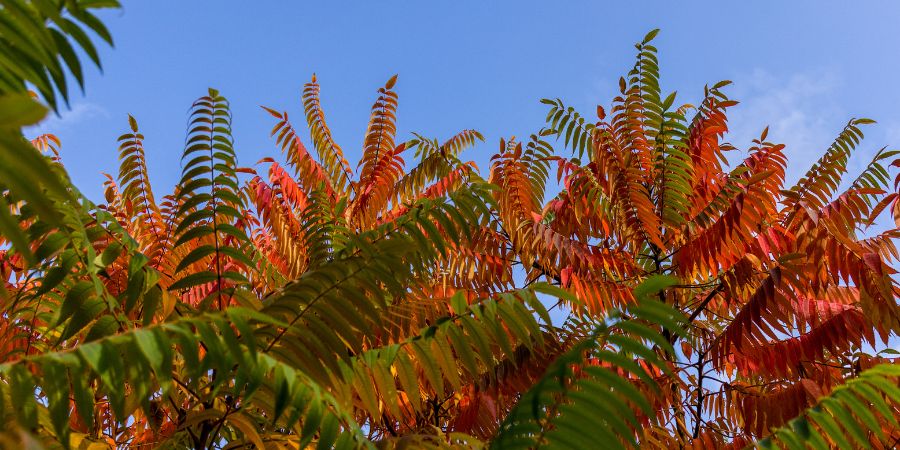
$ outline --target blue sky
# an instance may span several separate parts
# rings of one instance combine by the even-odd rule
[[[127,129],[126,113],[135,115],[146,137],[150,174],[159,195],[167,192],[180,176],[180,163],[188,106],[210,86],[218,88],[232,103],[237,151],[242,165],[251,165],[264,156],[275,156],[277,151],[268,135],[273,120],[258,105],[289,111],[303,130],[300,91],[313,72],[318,74],[330,127],[353,163],[357,160],[375,91],[394,73],[398,73],[400,139],[406,139],[411,131],[443,139],[466,127],[483,131],[487,141],[466,154],[486,172],[488,158],[497,148],[500,137],[525,136],[541,128],[546,111],[539,99],[554,96],[590,115],[596,104],[609,105],[618,78],[632,66],[635,42],[657,26],[664,91],[678,90],[680,103],[697,101],[705,84],[729,78],[736,84],[727,92],[742,103],[732,113],[730,141],[743,148],[767,125],[771,125],[770,140],[787,143],[793,180],[824,150],[847,120],[857,115],[877,119],[852,165],[860,168],[880,146],[900,146],[900,91],[897,80],[900,67],[899,3],[891,1],[704,2],[498,1],[409,2],[139,1],[124,0],[124,9],[103,15],[116,41],[115,49],[101,48],[104,71],[88,70],[86,94],[74,93],[70,110],[48,120],[36,131],[56,132],[63,141],[62,158],[77,185],[92,198],[101,200],[102,172],[117,172],[116,137]]]

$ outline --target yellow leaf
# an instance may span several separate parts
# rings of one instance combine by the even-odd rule
[[[253,423],[252,419],[242,413],[229,415],[226,419],[227,422],[232,425],[242,433],[245,439],[253,443],[256,448],[261,449],[265,448],[263,441],[257,431],[257,425]]]

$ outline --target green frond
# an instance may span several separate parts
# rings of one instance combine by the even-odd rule
[[[250,241],[243,229],[243,221],[245,210],[237,176],[237,163],[231,133],[231,117],[228,101],[215,90],[210,89],[208,94],[194,102],[189,120],[185,149],[182,158],[184,165],[179,190],[178,224],[174,232],[178,237],[175,243],[176,248],[183,247],[187,252],[179,262],[175,272],[181,272],[192,265],[203,269],[188,271],[170,286],[169,290],[180,290],[213,283],[213,289],[219,309],[223,309],[224,301],[220,291],[226,288],[226,284],[242,284],[247,282],[246,277],[232,266],[236,264],[248,268],[254,267],[252,261],[238,249]]]
[[[39,416],[48,414],[54,431],[60,442],[68,442],[69,426],[69,399],[74,398],[76,408],[83,419],[91,421],[95,398],[90,384],[96,379],[98,393],[106,397],[118,420],[123,421],[137,409],[151,415],[152,404],[176,388],[171,377],[174,360],[184,358],[188,372],[185,384],[193,386],[207,370],[233,374],[235,382],[227,384],[218,379],[213,384],[222,394],[243,395],[243,401],[262,411],[270,424],[291,429],[305,443],[314,442],[323,447],[365,446],[367,442],[350,414],[323,388],[310,380],[304,373],[282,363],[261,351],[261,344],[254,341],[252,333],[243,332],[257,319],[270,320],[250,310],[231,308],[222,312],[197,316],[116,335],[80,345],[74,350],[43,354],[0,365],[0,402],[9,397],[10,405],[0,404],[0,415],[28,430],[37,428]],[[208,418],[223,418],[236,412],[230,409]],[[197,349],[201,346],[206,350],[202,359],[197,359]],[[37,401],[36,394],[46,397],[46,403]],[[41,377],[35,377],[27,367],[32,367]],[[130,402],[130,398],[145,399],[138,403]],[[13,417],[8,406],[18,413]]]
[[[78,53],[83,52],[100,68],[100,63],[97,51],[86,31],[90,30],[111,45],[112,40],[106,28],[94,15],[95,9],[107,7],[118,8],[120,4],[116,1],[95,2],[83,0],[62,2],[10,0],[4,2],[0,12],[0,96],[11,94],[26,95],[29,85],[33,86],[52,109],[58,110],[59,104],[58,94],[67,104],[69,91],[66,79],[69,74],[83,88],[84,76]]]
[[[464,179],[462,175],[471,169],[471,163],[464,163],[458,159],[459,153],[477,142],[483,140],[481,134],[473,130],[464,130],[442,144],[438,144],[437,140],[428,139],[415,133],[416,139],[407,145],[408,148],[414,148],[416,156],[420,158],[418,164],[407,172],[395,183],[391,200],[395,209],[406,203],[414,201],[424,193],[427,194],[431,188],[428,184],[439,187],[444,192],[456,186]],[[462,176],[453,177],[454,173]]]
[[[869,225],[875,220],[887,203],[876,206],[879,196],[874,192],[882,192],[887,190],[890,186],[890,175],[885,167],[885,163],[891,162],[891,159],[896,157],[900,152],[895,150],[886,150],[886,148],[882,148],[875,154],[870,162],[851,184],[848,190],[870,191],[871,193],[862,196],[867,206],[871,208],[875,206],[873,210],[869,218]],[[885,200],[891,198],[886,195]]]
[[[486,449],[486,444],[472,436],[462,433],[457,433],[453,432],[445,433],[435,426],[431,431],[433,435],[426,432],[415,434],[407,434],[393,438],[383,439],[377,443],[378,450],[397,450],[410,448],[414,448],[424,450],[455,450],[459,449],[480,450]]]
[[[546,119],[548,127],[547,131],[541,134],[555,135],[557,139],[564,138],[564,145],[572,148],[573,152],[581,160],[586,153],[592,159],[593,134],[596,125],[587,121],[572,107],[566,107],[561,99],[544,99],[540,102],[550,106]]]
[[[543,203],[543,198],[549,173],[551,158],[554,152],[552,146],[539,135],[531,134],[522,154],[522,163],[527,167],[528,177],[532,186],[532,190],[537,196],[536,200],[537,204]]]
[[[871,119],[851,119],[827,150],[812,166],[802,178],[786,193],[788,205],[798,205],[818,210],[830,200],[832,194],[836,191],[847,168],[847,164],[852,152],[864,136],[859,126],[874,123]],[[796,212],[786,219],[786,223],[790,223]]]
[[[434,224],[457,228],[456,237],[471,226],[465,217],[448,215],[440,201],[423,201],[399,218],[372,231],[349,237],[345,246],[330,260],[321,263],[268,297],[261,311],[288,325],[280,327],[270,327],[261,331],[267,338],[267,347],[287,360],[294,366],[316,376],[323,383],[340,373],[339,361],[348,361],[349,355],[363,353],[377,330],[385,329],[384,312],[393,299],[403,297],[413,276],[433,263],[440,254],[446,251],[447,243]]]
[[[835,448],[871,448],[878,442],[877,448],[888,448],[897,442],[893,436],[900,427],[897,419],[900,415],[900,368],[895,364],[881,364],[868,369],[834,389],[829,395],[819,399],[816,405],[783,427],[773,430],[770,436],[756,443],[757,448],[770,449],[774,448],[801,449],[809,447],[818,449]]]
[[[656,198],[655,202],[659,207],[659,215],[670,227],[678,227],[686,222],[685,218],[690,212],[694,173],[693,162],[689,154],[688,141],[689,132],[684,115],[679,111],[671,111],[676,93],[673,93],[660,104],[648,104],[647,109],[657,114],[660,120],[658,124],[653,123],[651,134],[655,141],[654,159],[657,173],[655,191]]]
[[[350,232],[342,214],[343,204],[335,205],[331,204],[328,197],[320,189],[312,189],[310,195],[310,200],[305,209],[300,213],[299,218],[301,225],[304,230],[300,244],[306,249],[306,255],[308,259],[307,267],[314,268],[331,259],[333,254],[341,251],[345,246]]]
[[[466,305],[464,300],[458,302],[452,313],[438,318],[433,325],[422,330],[416,335],[399,342],[369,350],[355,358],[345,371],[350,376],[345,382],[361,400],[360,409],[370,416],[373,425],[402,420],[404,416],[399,402],[391,401],[402,393],[412,411],[418,414],[427,414],[430,407],[428,401],[441,398],[461,390],[464,385],[484,383],[493,376],[496,368],[505,362],[515,365],[522,356],[544,346],[545,336],[535,316],[535,308],[544,313],[543,307],[533,291],[524,290],[503,294],[495,299],[486,299]]]
[[[499,449],[522,448],[638,448],[635,438],[641,428],[641,421],[654,420],[655,414],[646,395],[656,389],[653,370],[668,370],[656,348],[669,352],[673,351],[665,338],[647,325],[661,323],[671,330],[680,330],[683,316],[668,306],[648,299],[656,292],[673,283],[671,279],[649,279],[634,292],[640,303],[628,310],[628,317],[612,317],[595,325],[595,329],[568,352],[554,361],[540,381],[519,399],[518,403],[507,416],[490,447]]]

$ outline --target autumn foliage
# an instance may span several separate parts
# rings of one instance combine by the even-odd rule
[[[635,64],[619,84],[618,96],[587,118],[558,100],[544,100],[548,120],[533,136],[503,140],[484,172],[463,156],[468,148],[485,145],[481,133],[468,129],[441,140],[424,134],[397,136],[397,76],[378,89],[357,164],[351,164],[328,126],[315,75],[303,86],[301,120],[273,107],[258,112],[272,116],[273,155],[252,166],[241,166],[231,133],[231,109],[225,96],[212,88],[190,106],[180,182],[167,195],[154,190],[145,162],[162,151],[145,147],[138,121],[129,115],[116,145],[120,166],[106,181],[102,204],[91,202],[70,183],[53,134],[23,140],[20,129],[46,112],[25,94],[30,82],[51,108],[64,88],[53,74],[73,64],[66,45],[92,46],[76,23],[38,7],[45,2],[0,2],[0,22],[30,16],[30,34],[55,36],[29,66],[48,67],[1,88],[0,131],[0,448],[27,444],[76,448],[601,448],[895,447],[900,440],[900,373],[889,349],[900,331],[895,241],[900,232],[899,153],[881,149],[860,174],[844,177],[870,119],[851,119],[808,172],[793,187],[785,184],[789,149],[770,141],[765,129],[745,152],[728,145],[728,81],[708,86],[695,106],[661,92],[654,31],[638,44]],[[64,6],[78,22],[105,36],[87,1]],[[561,320],[550,319],[555,307],[566,312]]]

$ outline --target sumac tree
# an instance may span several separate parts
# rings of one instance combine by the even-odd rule
[[[272,137],[281,154],[252,168],[241,166],[231,133],[231,112],[226,96],[212,88],[190,107],[180,183],[167,196],[155,194],[148,172],[139,121],[130,116],[117,143],[121,167],[107,179],[103,205],[88,200],[69,182],[53,135],[24,139],[20,127],[40,121],[46,110],[26,92],[32,86],[53,109],[66,94],[64,67],[80,82],[82,73],[72,43],[96,60],[86,28],[110,40],[91,8],[115,2],[0,0],[0,207],[0,445],[84,448],[559,448],[812,446],[892,448],[898,441],[899,370],[883,351],[900,326],[894,270],[896,228],[865,234],[885,214],[900,220],[893,151],[881,151],[855,180],[842,180],[868,119],[851,120],[821,158],[794,187],[785,186],[785,149],[761,135],[742,162],[728,164],[726,82],[707,88],[698,106],[678,105],[660,89],[653,31],[637,46],[638,58],[609,109],[588,120],[559,100],[547,100],[547,125],[524,142],[502,141],[485,180],[461,153],[483,140],[478,132],[467,129],[443,141],[416,134],[404,141],[397,139],[395,76],[377,91],[358,166],[352,167],[327,124],[315,76],[302,91],[308,146],[285,112],[264,108],[274,119]],[[561,324],[552,323],[546,302],[564,304],[571,312]]]

